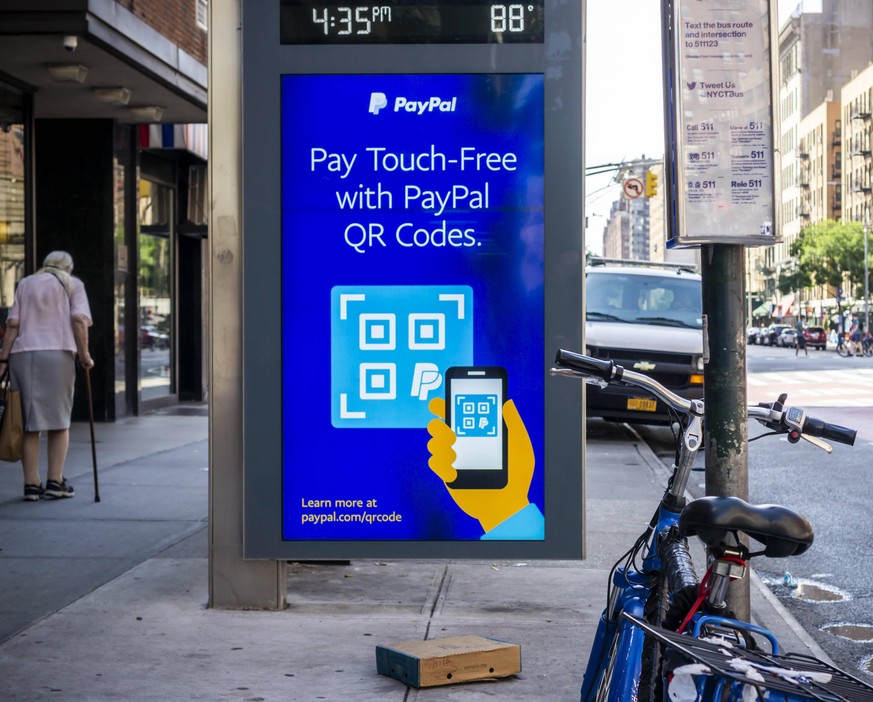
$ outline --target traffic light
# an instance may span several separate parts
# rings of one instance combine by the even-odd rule
[[[657,196],[658,182],[658,175],[651,170],[646,170],[645,177],[645,194],[647,198],[651,198]]]

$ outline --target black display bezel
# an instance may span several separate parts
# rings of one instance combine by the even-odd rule
[[[286,45],[434,44],[529,44],[544,43],[544,0],[502,3],[491,0],[442,0],[438,2],[419,2],[415,0],[395,0],[378,3],[359,3],[340,0],[324,0],[318,3],[307,0],[280,0],[280,43]],[[335,12],[347,7],[352,27],[364,25],[354,19],[360,10],[370,10],[371,32],[340,34],[334,19],[333,30],[326,34],[312,19],[312,12],[323,8]],[[491,8],[497,5],[520,7],[525,14],[533,15],[533,22],[523,31],[492,32],[490,26]],[[377,8],[384,17],[384,11],[390,12],[391,21],[372,20],[373,12]]]

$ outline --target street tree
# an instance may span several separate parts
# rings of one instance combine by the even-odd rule
[[[790,251],[797,261],[795,270],[779,278],[779,289],[795,290],[818,285],[841,289],[847,281],[856,296],[863,294],[865,268],[864,263],[864,236],[862,224],[855,222],[838,222],[831,220],[823,220],[803,229],[797,239],[792,243]],[[838,299],[838,313],[842,319],[841,305]]]

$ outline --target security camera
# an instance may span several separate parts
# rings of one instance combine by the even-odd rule
[[[63,45],[65,50],[70,53],[74,52],[77,48],[78,44],[78,40],[77,36],[72,35],[68,35],[63,38]]]

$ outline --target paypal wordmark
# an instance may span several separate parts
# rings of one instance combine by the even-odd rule
[[[433,97],[423,101],[411,100],[405,97],[397,97],[394,102],[394,112],[398,112],[402,111],[422,115],[426,112],[455,112],[458,98],[454,97],[449,100],[444,100],[439,97]]]

